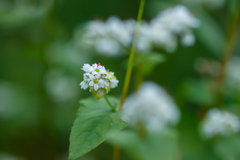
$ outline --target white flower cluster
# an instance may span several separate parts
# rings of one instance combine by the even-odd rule
[[[202,125],[201,131],[204,138],[210,138],[215,136],[218,135],[226,136],[240,131],[240,121],[238,117],[232,113],[229,113],[231,112],[215,109],[211,109],[207,114],[207,115]]]
[[[200,23],[199,20],[194,17],[188,10],[185,6],[179,5],[172,8],[167,9],[159,13],[159,15],[155,18],[148,24],[145,24],[141,27],[137,46],[138,50],[139,50],[145,53],[152,49],[152,47],[157,46],[155,47],[160,47],[170,52],[176,51],[175,50],[177,46],[177,39],[179,35],[183,46],[190,46],[194,44],[195,40],[194,34],[192,33],[192,29],[198,27]]]
[[[181,41],[184,46],[190,46],[194,44],[195,38],[192,29],[197,28],[200,24],[199,20],[194,17],[188,10],[185,6],[180,5],[175,7],[167,9],[159,14],[156,18],[152,19],[149,23],[145,22],[138,28],[137,47],[137,51],[141,53],[149,53],[155,47],[162,48],[172,53],[177,47],[177,40],[180,36]],[[134,30],[136,25],[136,21],[132,20],[122,21],[116,17],[110,17],[106,22],[100,21],[92,21],[88,23],[83,34],[81,30],[78,35],[77,33],[76,40],[77,44],[81,44],[90,48],[94,48],[98,52],[103,54],[114,55],[118,55],[127,51],[130,47],[132,43]]]
[[[226,76],[226,82],[229,88],[233,89],[235,91],[240,92],[240,84],[239,86],[240,82],[240,57],[233,57],[230,62],[227,69]]]
[[[131,126],[136,127],[139,122],[143,124],[148,131],[157,132],[161,131],[165,129],[170,125],[172,124],[176,124],[179,120],[180,116],[180,113],[176,105],[163,89],[156,84],[151,82],[145,82],[141,87],[138,92],[128,98],[127,99],[124,106],[122,115],[122,119],[130,124]]]
[[[85,90],[88,88],[89,88],[90,92],[92,92],[94,96],[98,99],[99,99],[103,96],[110,91],[111,88],[113,88],[117,87],[119,81],[118,81],[114,75],[114,72],[109,72],[109,70],[106,70],[105,67],[100,64],[101,63],[97,64],[96,63],[91,65],[87,64],[84,64],[84,66],[82,68],[83,71],[87,73],[83,73],[84,79],[80,84],[81,88]]]
[[[87,24],[83,34],[79,33],[80,39],[80,41],[79,40],[78,33],[76,39],[80,42],[80,45],[83,41],[84,46],[86,44],[92,48],[92,47],[98,52],[102,54],[113,55],[117,55],[121,53],[124,53],[124,48],[128,48],[130,45],[132,41],[133,31],[134,31],[134,27],[136,23],[134,20],[121,21],[119,18],[115,17],[110,17],[106,22],[100,21],[92,21]]]

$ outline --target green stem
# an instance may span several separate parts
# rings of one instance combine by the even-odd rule
[[[137,126],[137,128],[138,134],[140,138],[145,138],[146,136],[146,129],[144,124],[140,121],[138,121]]]
[[[222,88],[227,86],[222,85],[224,81],[226,74],[228,65],[231,59],[234,54],[234,50],[238,40],[238,35],[240,20],[240,5],[237,12],[237,13],[232,19],[231,23],[232,22],[229,34],[228,34],[225,46],[222,57],[220,61],[219,74],[212,82],[211,87],[212,87],[215,94],[217,95],[218,99],[215,105],[221,107],[223,106],[226,100],[226,92],[227,94],[226,88]],[[222,93],[221,94],[221,90],[226,90]]]
[[[233,20],[233,21],[230,32],[228,36],[225,48],[223,52],[223,55],[221,61],[219,75],[216,80],[216,89],[219,90],[219,88],[220,88],[226,73],[226,69],[229,62],[232,56],[233,56],[235,45],[238,39],[238,34],[237,34],[239,26],[240,20],[240,8],[239,6],[238,11]]]
[[[120,149],[118,145],[116,144],[114,144],[113,149],[113,160],[120,160]]]
[[[142,61],[140,62],[135,66],[134,77],[134,90],[137,91],[143,82],[144,80],[144,78],[142,66]],[[143,57],[135,57],[138,58],[144,59]]]
[[[108,104],[112,109],[114,112],[117,112],[116,108],[111,104],[106,95],[104,97]]]
[[[123,90],[121,99],[120,103],[119,110],[122,110],[124,102],[126,98],[130,82],[133,66],[133,61],[136,49],[137,37],[138,31],[142,18],[145,2],[145,0],[141,0],[141,1],[138,14],[137,23],[134,34],[133,42],[132,45],[129,58],[128,62],[127,71],[125,78]]]

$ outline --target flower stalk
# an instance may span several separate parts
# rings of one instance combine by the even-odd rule
[[[120,104],[118,109],[119,111],[122,110],[124,102],[126,98],[130,82],[131,78],[131,76],[133,68],[133,62],[136,50],[137,39],[138,29],[139,29],[142,18],[145,2],[145,0],[141,0],[139,10],[138,12],[137,23],[134,33],[133,41],[132,46],[130,52],[130,54],[127,67],[127,72],[125,78],[124,85],[122,93],[122,98],[121,96]],[[114,144],[114,147],[113,160],[119,160],[120,158],[120,149],[118,145],[116,144]]]
[[[145,2],[145,0],[141,0],[138,14],[137,23],[134,33],[133,41],[132,46],[130,52],[130,54],[127,67],[127,72],[125,78],[124,85],[122,93],[122,95],[120,103],[119,110],[122,110],[124,102],[126,98],[130,82],[131,78],[131,76],[133,68],[133,62],[136,50],[136,46],[137,40],[138,29],[139,29],[142,18]]]
[[[222,56],[219,75],[216,80],[216,89],[218,90],[220,88],[223,81],[226,73],[226,69],[228,64],[230,60],[233,55],[235,46],[236,43],[238,38],[237,34],[239,26],[240,20],[240,8],[239,6],[237,13],[234,18],[233,21],[230,31],[229,35],[228,35],[226,44],[225,48],[223,52],[223,56]]]
[[[116,112],[117,111],[115,107],[111,104],[106,95],[104,95],[104,97],[109,106],[111,107],[114,112]]]

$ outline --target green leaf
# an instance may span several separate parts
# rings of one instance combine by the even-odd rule
[[[223,137],[217,141],[216,141],[214,145],[214,149],[218,156],[225,159],[239,159],[240,157],[240,139],[238,134],[237,136],[227,137]]]
[[[196,34],[199,39],[203,45],[204,45],[214,54],[219,57],[222,55],[224,44],[225,46],[225,38],[224,33],[222,29],[219,24],[217,24],[215,20],[205,11],[203,9],[199,9],[197,13],[197,17],[200,19],[201,23],[200,27],[197,29],[196,30]]]
[[[151,3],[149,3],[146,7],[146,12],[147,10],[146,15],[150,18],[151,18],[157,15],[158,13],[159,15],[159,12],[165,9],[174,5],[173,1],[165,0],[160,0],[162,1],[156,0],[152,0]]]
[[[165,61],[166,60],[165,56],[159,53],[156,53],[154,52],[152,53],[141,55],[136,56],[135,63],[135,65],[140,72],[142,72],[143,75],[147,75],[151,74],[151,73],[157,65]]]
[[[130,130],[126,130],[116,133],[111,133],[111,135],[109,139],[109,142],[113,143],[117,143],[129,156],[131,158],[135,160],[160,160],[158,159],[167,160],[173,160],[177,159],[178,155],[177,146],[177,135],[175,131],[173,130],[167,130],[164,132],[156,134],[151,133],[147,133],[145,137],[141,137],[134,131]]]
[[[191,80],[187,80],[182,86],[180,90],[180,94],[182,97],[182,99],[189,101],[193,103],[205,105],[210,105],[214,104],[215,100],[214,94],[213,94],[209,85],[209,80],[201,80],[189,79]]]
[[[92,98],[85,99],[80,101],[80,107],[76,118],[71,131],[70,140],[69,159],[74,160],[82,156],[90,151],[106,140],[108,137],[108,132],[113,130],[118,131],[127,126],[126,122],[122,121],[118,112],[113,112],[104,99],[98,100],[92,97]],[[117,107],[119,101],[118,99],[109,97],[109,101],[111,102],[113,106]]]
[[[238,8],[240,4],[240,0],[229,0],[227,1],[228,3],[228,8],[231,14],[233,15],[237,14]]]

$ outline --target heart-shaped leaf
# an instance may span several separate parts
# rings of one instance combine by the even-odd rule
[[[127,126],[126,122],[122,121],[118,112],[113,112],[104,99],[98,100],[94,98],[88,98],[80,101],[80,107],[76,118],[71,131],[70,140],[69,159],[74,160],[82,156],[98,146],[100,144],[105,141],[108,137],[108,132],[113,130],[118,131]],[[109,100],[113,106],[117,106],[119,101],[115,98],[109,98]]]

